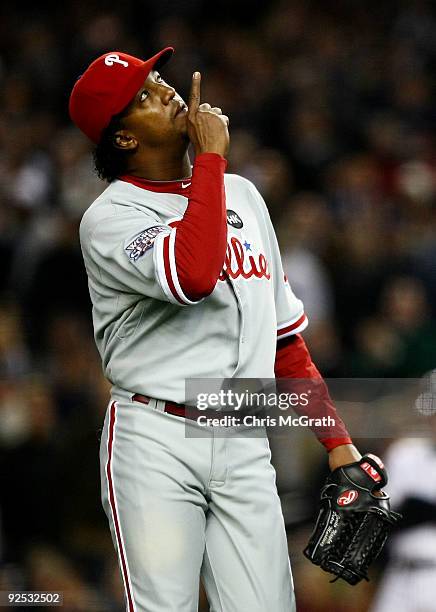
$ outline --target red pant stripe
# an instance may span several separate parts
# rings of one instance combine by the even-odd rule
[[[109,495],[109,501],[115,528],[119,557],[126,594],[128,607],[128,612],[135,612],[131,589],[130,580],[124,549],[123,541],[118,516],[112,472],[112,460],[116,418],[116,402],[113,402],[110,409],[110,417],[108,441],[108,457],[106,469]]]

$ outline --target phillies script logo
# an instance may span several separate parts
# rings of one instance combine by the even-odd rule
[[[271,275],[268,270],[268,262],[263,254],[259,254],[257,257],[249,253],[251,249],[249,244],[245,242],[246,250],[237,237],[232,237],[228,244],[222,272],[220,273],[219,280],[225,281],[227,277],[234,279],[241,277],[245,279],[249,279],[253,277],[260,278],[264,277],[269,280]]]
[[[355,490],[348,490],[343,493],[339,496],[337,500],[337,504],[340,506],[347,506],[352,504],[357,500],[359,493]]]

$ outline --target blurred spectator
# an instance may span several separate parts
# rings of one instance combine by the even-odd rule
[[[31,379],[18,385],[2,383],[1,387],[0,420],[1,444],[0,449],[0,502],[5,539],[5,559],[9,561],[17,561],[23,558],[25,551],[32,542],[45,541],[56,542],[64,518],[58,513],[61,480],[57,434],[56,412],[50,388],[41,380]]]
[[[79,132],[70,127],[60,132],[57,140],[53,145],[53,153],[58,173],[58,201],[67,218],[74,219],[80,219],[90,202],[94,200],[102,191],[105,185],[96,175],[91,173],[89,169],[92,164],[91,159],[91,145],[81,136]]]
[[[50,333],[55,318],[67,314],[74,314],[89,322],[90,303],[86,275],[82,262],[78,238],[78,223],[74,218],[58,217],[57,222],[57,233],[54,241],[39,249],[38,257],[34,254],[33,273],[22,297],[27,329],[32,347],[36,350],[44,348],[45,340]]]
[[[290,199],[288,207],[283,213],[278,231],[282,255],[283,268],[296,294],[302,299],[305,306],[305,310],[311,321],[317,322],[329,319],[333,314],[333,292],[328,271],[322,259],[325,255],[329,245],[332,219],[325,200],[316,194],[308,192],[298,194]]]
[[[350,357],[349,368],[350,375],[373,377],[382,376],[389,377],[418,377],[434,367],[436,360],[436,325],[430,318],[430,309],[423,285],[416,279],[408,277],[394,277],[388,280],[383,290],[378,314],[361,322],[356,328],[356,349]]]
[[[385,320],[389,322],[402,340],[404,344],[403,360],[397,375],[405,377],[412,377],[421,375],[435,367],[436,359],[436,323],[430,319],[430,307],[423,284],[415,278],[399,277],[391,280],[387,285],[382,296],[382,310]]]
[[[385,377],[393,377],[397,374],[401,364],[405,356],[405,346],[403,341],[392,327],[384,321],[375,317],[374,318],[364,319],[356,326],[355,335],[356,346],[355,351],[351,353],[349,364],[349,375],[354,375],[368,378]]]
[[[47,546],[36,546],[31,548],[26,558],[26,563],[29,582],[28,586],[29,590],[56,593],[61,593],[63,598],[62,609],[66,612],[106,612],[107,608],[104,608],[100,596],[96,590],[87,585],[83,578],[71,562],[59,552]]]
[[[0,381],[10,379],[14,380],[19,379],[30,372],[31,368],[30,357],[23,333],[23,321],[19,315],[19,311],[16,304],[11,304],[0,305]]]

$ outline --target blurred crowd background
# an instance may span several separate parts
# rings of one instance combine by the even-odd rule
[[[92,147],[68,120],[68,93],[85,67],[103,52],[118,49],[147,58],[165,45],[174,45],[177,52],[162,74],[186,98],[192,71],[202,71],[202,100],[222,107],[231,120],[230,171],[251,179],[263,194],[279,237],[285,270],[297,295],[303,299],[311,322],[305,337],[322,374],[329,377],[418,377],[436,367],[436,153],[435,128],[436,8],[433,2],[392,0],[278,1],[234,0],[124,1],[66,0],[56,5],[23,1],[0,9],[0,589],[63,590],[66,611],[120,612],[123,608],[121,587],[109,533],[99,499],[98,443],[109,391],[93,341],[87,284],[78,241],[78,225],[84,211],[105,186],[92,171]],[[305,482],[320,483],[326,462],[315,441],[306,440],[278,460],[279,483],[286,505],[291,558],[294,566],[299,612],[368,610],[383,566],[381,562],[372,582],[353,588],[327,582],[329,578],[300,555],[309,531],[307,520],[315,509]],[[391,440],[375,440],[362,449],[383,452]]]

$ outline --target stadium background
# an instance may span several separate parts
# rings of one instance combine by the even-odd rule
[[[121,588],[105,518],[99,502],[98,437],[108,397],[108,384],[103,380],[90,326],[90,305],[78,241],[78,226],[82,213],[104,186],[92,172],[91,147],[69,122],[66,105],[71,87],[88,62],[107,50],[120,49],[144,57],[170,43],[177,53],[163,74],[184,97],[194,68],[203,72],[202,99],[222,107],[231,119],[230,170],[254,181],[266,199],[280,241],[285,269],[297,294],[304,300],[311,322],[305,336],[322,374],[333,377],[417,377],[436,366],[436,181],[435,126],[436,10],[433,2],[336,0],[332,2],[195,0],[150,2],[129,0],[101,4],[92,0],[67,0],[58,4],[22,2],[0,8],[0,589],[63,590],[66,611],[120,612],[123,608]],[[355,587],[328,583],[328,576],[302,559],[301,550],[307,538],[314,501],[326,461],[315,441],[304,440],[278,461],[279,477],[289,529],[289,542],[300,612],[367,610],[384,563],[375,569],[373,582]],[[376,440],[363,450],[383,451],[390,440]]]

